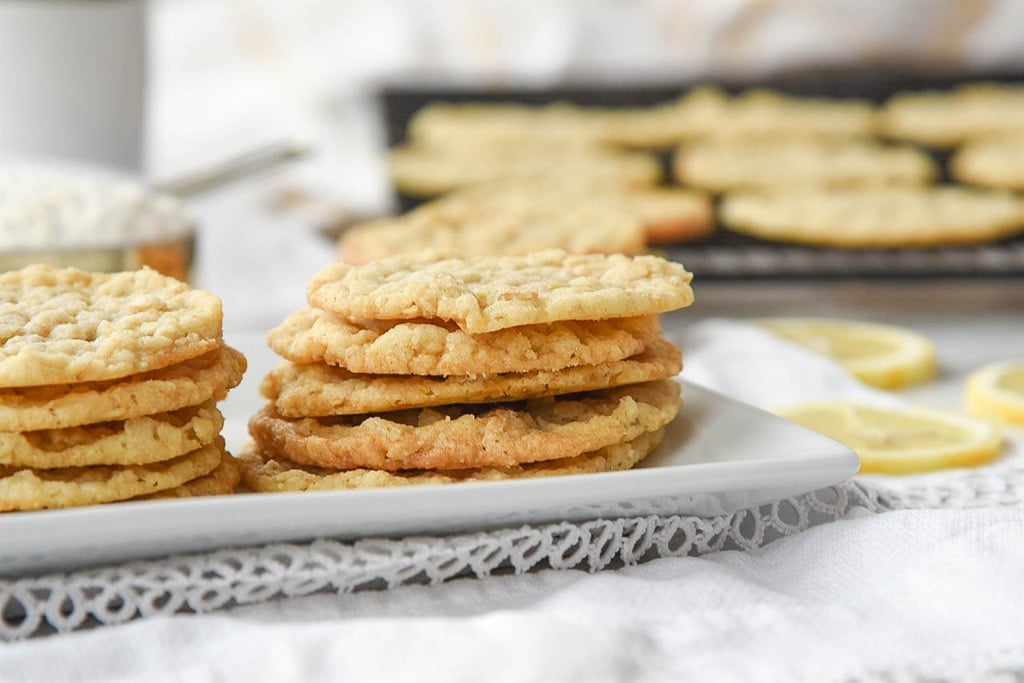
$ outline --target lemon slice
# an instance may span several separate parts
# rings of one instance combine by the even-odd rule
[[[944,468],[983,464],[995,458],[1001,449],[1002,440],[999,427],[993,423],[946,411],[919,407],[892,409],[861,405],[844,401],[807,403],[775,410],[777,414],[840,442],[857,452],[861,459],[861,472],[879,472],[899,474]]]
[[[998,363],[985,366],[972,373],[967,380],[965,392],[965,404],[969,413],[976,416],[996,419],[1024,426],[1024,360]]]
[[[812,351],[830,357],[865,384],[886,389],[896,389],[928,381],[936,375],[935,347],[929,339],[918,333],[890,325],[819,318],[766,318],[752,321],[772,334],[803,346]]]

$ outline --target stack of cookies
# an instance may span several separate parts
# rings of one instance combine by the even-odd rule
[[[249,421],[253,439],[241,455],[243,484],[255,491],[336,489],[442,483],[618,470],[632,467],[658,446],[665,426],[675,418],[680,405],[679,386],[672,378],[681,368],[681,351],[662,338],[658,314],[692,304],[691,276],[682,266],[654,256],[570,255],[558,249],[528,255],[438,259],[429,255],[399,256],[362,265],[335,264],[318,273],[307,286],[308,307],[293,314],[267,336],[271,348],[287,360],[265,377],[260,390],[270,402]]]
[[[189,496],[233,492],[239,474],[219,435],[224,421],[215,404],[240,382],[247,363],[242,355],[223,344],[221,301],[215,296],[148,269],[112,274],[100,274],[35,265],[0,276],[0,511],[57,508],[142,498]]]

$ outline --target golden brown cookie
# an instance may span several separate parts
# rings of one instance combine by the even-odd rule
[[[661,166],[654,156],[641,153],[584,148],[561,149],[556,146],[540,146],[520,145],[498,151],[473,145],[439,147],[409,146],[392,149],[389,154],[389,167],[393,183],[398,190],[409,195],[423,197],[436,196],[469,186],[497,181],[557,179],[567,177],[583,178],[594,181],[633,187],[656,185],[662,178]]]
[[[25,469],[0,466],[0,511],[50,509],[102,503],[123,500],[172,488],[212,472],[220,463],[223,447],[221,443],[206,446],[170,460],[142,465],[75,467],[44,470]]]
[[[643,225],[648,243],[654,245],[667,244],[690,241],[705,237],[712,233],[715,227],[712,204],[710,198],[702,192],[669,188],[651,188],[626,194],[623,199],[625,205],[630,211],[634,211]]]
[[[805,187],[845,187],[865,185],[924,184],[933,181],[939,171],[930,156],[917,148],[888,146],[862,141],[825,141],[809,140],[705,141],[686,146],[677,151],[673,163],[675,179],[680,183],[714,192],[742,189],[789,189]]]
[[[752,89],[734,97],[714,87],[698,87],[691,89],[678,99],[650,106],[608,108],[557,103],[539,106],[509,103],[432,104],[420,110],[411,120],[408,133],[417,145],[448,149],[457,148],[484,150],[494,154],[524,146],[535,149],[598,147],[613,147],[643,149],[668,149],[684,141],[702,137],[742,139],[786,138],[807,139],[867,138],[872,135],[875,123],[875,110],[872,104],[864,100],[798,97],[764,89]]]
[[[252,442],[246,447],[240,457],[243,484],[251,490],[259,492],[276,492],[354,489],[467,482],[478,482],[604,472],[630,469],[656,449],[664,435],[664,429],[642,433],[630,441],[609,446],[574,457],[500,468],[481,468],[446,471],[415,471],[392,472],[368,469],[361,469],[341,471],[305,466],[262,452]]]
[[[6,388],[108,380],[162,368],[194,358],[221,346],[221,303],[218,297],[148,269],[114,274],[88,273],[73,269],[57,269],[43,264],[0,275],[0,387]]]
[[[135,500],[150,500],[184,498],[223,495],[234,493],[240,481],[240,468],[237,460],[229,454],[224,453],[218,466],[208,474],[184,483],[176,487],[131,499]]]
[[[705,118],[705,130],[701,131],[702,136],[739,139],[809,139],[868,137],[873,133],[876,111],[870,102],[860,99],[842,99],[830,97],[804,97],[762,88],[751,88],[730,99],[722,112]]]
[[[689,284],[692,276],[680,265],[655,256],[591,255],[570,255],[557,249],[521,256],[438,259],[427,255],[394,257],[359,266],[332,264],[315,275],[307,287],[308,303],[343,318],[384,320],[428,318],[452,321],[465,331],[475,334],[518,326],[569,320],[594,320],[661,313],[687,306],[694,300]]]
[[[339,469],[367,468],[388,470],[417,469],[458,469],[487,466],[506,466],[573,456],[627,440],[669,424],[680,407],[679,385],[672,379],[581,394],[543,398],[507,404],[455,405],[369,415],[288,420],[280,417],[269,404],[249,421],[250,433],[262,449],[300,463]]]
[[[549,370],[621,360],[637,354],[661,335],[661,327],[656,315],[583,322],[568,321],[523,326],[479,334],[468,334],[454,324],[437,321],[344,321],[320,309],[304,308],[290,315],[267,335],[268,344],[277,354],[298,364],[324,363],[344,368],[354,373],[409,375],[467,375]]]
[[[962,145],[949,162],[952,176],[962,182],[985,187],[1024,191],[1024,131],[1017,136],[1001,136],[972,140]]]
[[[880,132],[887,137],[943,148],[952,147],[970,139],[998,135],[1024,135],[1024,87],[1018,84],[972,83],[947,91],[929,91],[900,93],[890,98],[882,108],[879,119]]]
[[[739,140],[816,140],[866,138],[871,136],[874,126],[875,107],[867,100],[799,96],[756,87],[733,96],[713,87],[700,87],[691,90],[677,102],[677,109],[673,125],[677,130],[677,143],[700,139]]]
[[[647,107],[630,107],[596,110],[602,123],[601,142],[631,149],[668,150],[685,140],[705,134],[725,112],[729,105],[729,97],[724,91],[710,87],[693,88],[675,100]]]
[[[616,107],[579,106],[562,102],[540,106],[508,103],[471,103],[465,104],[433,103],[419,110],[410,121],[408,132],[415,144],[445,148],[473,146],[498,153],[524,146],[542,149],[558,149],[588,147],[611,147],[654,150],[670,148],[689,135],[726,99],[723,93],[706,89],[696,89],[675,100],[651,106]]]
[[[431,250],[436,253],[452,256],[518,255],[550,248],[563,249],[570,253],[613,253],[636,254],[643,251],[645,244],[644,227],[637,216],[621,207],[580,204],[565,206],[563,210],[553,211],[541,204],[525,203],[490,211],[471,210],[448,203],[422,207],[409,214],[362,224],[344,232],[339,242],[339,258],[345,262],[359,264],[390,256]]]
[[[921,188],[868,188],[837,190],[806,190],[772,194],[737,193],[726,196],[720,208],[720,219],[729,229],[769,240],[845,248],[890,248],[982,243],[1024,232],[1024,204],[1012,194],[948,186]]]
[[[559,216],[570,215],[581,207],[618,214],[624,212],[640,221],[648,242],[661,243],[694,239],[705,235],[713,229],[713,217],[710,199],[705,193],[689,189],[654,187],[629,187],[577,178],[559,178],[535,182],[525,181],[492,183],[471,187],[424,204],[409,214],[460,219],[488,217],[521,210],[525,205],[538,214]]]
[[[675,346],[664,340],[658,340],[638,355],[622,360],[558,370],[467,376],[432,377],[354,374],[348,371],[319,364],[301,365],[285,362],[262,379],[261,393],[273,402],[277,413],[288,418],[363,414],[451,404],[482,403],[519,400],[594,390],[672,377],[681,370],[681,354]]]
[[[161,413],[223,399],[229,389],[238,385],[246,368],[245,356],[230,347],[223,347],[178,364],[116,380],[8,389],[0,389],[0,431],[30,431],[61,428],[134,418],[155,413]]]
[[[564,102],[541,105],[531,105],[509,102],[486,103],[482,102],[460,103],[434,102],[418,110],[410,121],[407,133],[416,146],[446,149],[471,147],[490,151],[505,150],[518,146],[524,146],[539,151],[545,148],[572,149],[588,148],[602,144],[607,126],[602,117],[589,109]]]
[[[172,459],[213,442],[223,428],[223,417],[210,401],[199,406],[118,421],[58,429],[50,429],[26,432],[0,432],[0,465],[22,468],[48,469],[100,465],[138,465]]]

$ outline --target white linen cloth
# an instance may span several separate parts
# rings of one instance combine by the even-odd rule
[[[342,596],[322,596],[275,602],[222,614],[160,618],[0,647],[0,679],[14,681],[398,681],[681,681],[716,681],[995,680],[1001,667],[1022,667],[1021,634],[1024,630],[1024,546],[1021,542],[1024,512],[1016,509],[891,512],[819,527],[752,552],[727,552],[700,558],[665,559],[609,573],[550,572]]]
[[[240,607],[210,614],[160,617],[0,646],[0,681],[144,681],[511,680],[672,681],[1018,680],[1024,666],[1024,514],[1019,495],[990,501],[975,499],[975,509],[923,509],[857,514],[748,551],[725,551],[699,557],[666,558],[609,572],[549,571],[343,595],[323,594]],[[711,320],[694,326],[681,342],[687,350],[686,377],[762,405],[830,396],[892,401],[888,395],[861,386],[831,364],[740,323]],[[1020,433],[1014,439],[994,472],[1020,477]],[[947,486],[986,474],[982,471],[943,473]],[[918,478],[901,479],[907,488]]]

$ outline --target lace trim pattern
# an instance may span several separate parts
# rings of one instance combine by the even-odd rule
[[[286,596],[301,596],[324,591],[342,593],[366,589],[383,589],[418,583],[438,584],[456,577],[484,577],[496,573],[520,573],[547,568],[595,571],[665,557],[698,555],[729,549],[750,550],[821,524],[859,515],[911,508],[963,508],[1017,505],[1024,503],[1024,468],[1018,465],[922,476],[909,479],[863,477],[804,495],[722,516],[708,517],[669,514],[671,499],[622,504],[615,517],[440,537],[412,537],[401,539],[366,539],[353,542],[322,540],[301,544],[278,544],[179,556],[94,569],[15,579],[0,579],[0,640],[13,640],[44,633],[71,631],[90,624],[117,624],[136,618],[180,612],[204,612]]]
[[[979,468],[958,470],[953,474],[941,471],[908,478],[889,477],[878,481],[865,478],[860,479],[866,485],[886,491],[889,496],[900,501],[901,507],[923,509],[997,507],[1022,504],[1024,500],[1024,466],[1012,460],[1007,464]]]
[[[715,517],[649,514],[660,507],[655,500],[638,506],[618,518],[522,527],[443,537],[414,537],[395,540],[368,539],[351,542],[320,540],[303,544],[279,544],[195,554],[95,569],[0,581],[0,640],[14,640],[42,633],[71,631],[90,624],[118,624],[135,618],[186,612],[207,612],[233,605],[251,604],[282,596],[302,596],[324,591],[343,593],[364,589],[381,589],[419,583],[437,584],[458,577],[485,577],[494,573],[520,573],[545,568],[596,571],[662,557],[699,555],[726,549],[752,549],[819,524],[863,513],[881,512],[899,507],[898,501],[884,491],[851,481],[829,488],[755,508]]]

